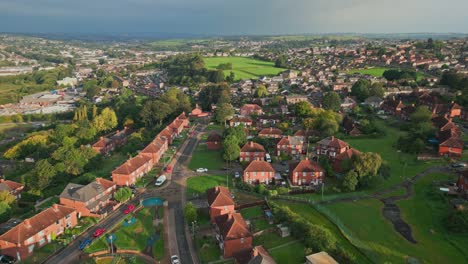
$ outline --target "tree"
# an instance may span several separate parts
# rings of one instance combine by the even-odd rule
[[[98,61],[99,64],[101,65],[105,64],[106,61],[104,60],[106,59],[100,58]]]
[[[210,80],[215,83],[220,83],[225,81],[225,76],[223,70],[214,70],[216,71],[211,71]]]
[[[117,190],[114,195],[114,199],[122,203],[123,202],[127,201],[131,197],[132,193],[132,190],[131,189],[127,187],[124,187]]]
[[[296,115],[297,116],[302,118],[309,117],[312,115],[312,107],[309,102],[305,101],[303,101],[295,104],[294,107]]]
[[[353,170],[348,171],[343,178],[342,182],[341,184],[344,189],[348,191],[353,191],[356,189],[358,182],[358,174]]]
[[[239,157],[240,151],[239,142],[238,144],[239,139],[234,135],[229,135],[224,139],[223,144],[223,158],[227,161],[233,161],[237,159]]]
[[[279,56],[275,61],[275,67],[280,68],[287,68],[287,60],[285,56],[283,55]]]
[[[370,83],[369,81],[364,79],[360,79],[355,83],[354,84],[351,89],[351,95],[355,96],[358,100],[362,102],[363,101],[367,98],[369,97],[369,91]]]
[[[197,209],[195,207],[192,202],[188,202],[184,208],[184,214],[186,222],[186,223],[191,224],[191,223],[196,221],[198,217]]]
[[[328,92],[324,97],[322,103],[324,109],[329,110],[335,111],[339,111],[339,110],[341,106],[341,99],[337,92],[331,91],[333,92]]]
[[[5,203],[9,205],[14,204],[16,201],[16,197],[8,192],[9,191],[0,191],[0,202]]]
[[[268,92],[266,86],[264,85],[259,85],[256,90],[255,92],[255,96],[259,98],[265,97],[268,96]]]
[[[151,127],[158,123],[161,125],[163,120],[169,116],[173,111],[174,109],[168,104],[159,100],[151,100],[146,102],[142,109],[140,113],[142,120],[147,126]]]
[[[314,119],[312,118],[304,118],[302,122],[302,124],[305,130],[309,131],[310,130],[314,128]]]
[[[54,167],[47,159],[43,159],[38,161],[33,171],[33,175],[32,179],[33,179],[30,184],[33,189],[38,190],[38,191],[43,190],[47,187],[48,187],[54,177],[56,176],[57,172]]]
[[[382,98],[384,97],[385,91],[382,83],[375,83],[371,85],[369,89],[369,96],[374,96]]]
[[[245,129],[243,125],[241,125],[234,127],[230,127],[226,129],[223,136],[226,140],[231,134],[236,140],[237,145],[240,146],[244,145],[247,141],[247,137],[245,131]]]
[[[100,115],[103,120],[104,127],[105,127],[104,131],[108,131],[113,129],[114,128],[118,125],[118,120],[116,114],[114,110],[108,107],[107,107],[103,109]]]
[[[353,155],[353,167],[356,173],[358,174],[360,183],[367,183],[371,179],[378,175],[378,172],[382,164],[382,159],[379,154],[370,152],[366,152],[359,155]]]
[[[221,104],[216,107],[214,115],[217,122],[225,124],[228,119],[233,116],[234,112],[234,109],[232,105],[227,103],[222,103],[224,104]]]

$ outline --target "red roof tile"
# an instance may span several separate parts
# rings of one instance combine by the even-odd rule
[[[233,212],[227,214],[218,216],[214,219],[217,225],[224,240],[228,240],[248,237],[252,236],[245,221],[240,213],[231,213]]]
[[[217,186],[207,190],[207,197],[208,203],[211,207],[220,206],[224,206],[235,205],[235,203],[231,196],[228,187]]]
[[[247,142],[241,149],[241,152],[266,152],[264,147],[260,144],[256,143],[252,141],[249,141],[251,142]]]
[[[256,161],[253,161],[248,165],[244,171],[245,172],[275,172],[274,168],[271,165],[271,164],[265,161],[260,161],[254,160]]]

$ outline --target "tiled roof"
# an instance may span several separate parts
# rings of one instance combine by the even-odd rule
[[[21,223],[8,231],[4,234],[0,236],[0,240],[7,241],[16,244],[19,242],[23,243],[22,242],[35,235],[41,231],[55,223],[57,221],[74,212],[75,209],[61,205],[55,204],[53,206],[41,212],[30,218],[25,220]]]
[[[280,141],[276,144],[279,145],[302,145],[303,143],[303,141],[299,138],[295,136],[288,136],[280,139]]]
[[[83,185],[71,183],[68,184],[60,195],[60,198],[64,198],[77,201],[87,202],[94,198],[100,194],[107,189],[115,185],[112,181],[100,178],[98,178],[94,181],[86,185]]]
[[[336,160],[340,160],[351,159],[353,155],[359,155],[362,153],[357,150],[353,148],[351,148],[342,153],[337,155],[335,158]]]
[[[259,135],[282,135],[283,131],[277,128],[273,128],[269,127],[271,128],[266,128],[261,130],[259,133]]]
[[[335,136],[333,136],[320,140],[317,144],[325,145],[331,147],[338,148],[342,148],[349,147],[349,144],[339,139],[334,137]]]
[[[244,238],[252,236],[245,221],[240,213],[234,213],[232,212],[227,214],[218,216],[215,219],[216,225],[217,225],[224,240],[229,240],[233,239]]]
[[[108,138],[104,137],[101,137],[97,142],[92,145],[94,147],[103,148],[107,146],[112,140]]]
[[[135,157],[130,159],[120,166],[115,170],[112,173],[127,175],[128,175],[135,171],[146,163],[152,159],[143,155],[139,155]]]
[[[259,105],[255,104],[244,104],[241,109],[244,110],[260,110],[262,109]]]
[[[249,123],[253,122],[250,118],[244,117],[235,117],[231,119],[230,122],[238,122],[247,123],[251,122]]]
[[[463,148],[463,141],[458,135],[455,129],[449,129],[451,130],[446,130],[439,132],[439,146],[451,147],[454,148]]]
[[[260,161],[254,160],[248,165],[244,171],[245,172],[275,172],[274,168],[271,165],[271,164],[265,161]]]
[[[241,148],[241,152],[265,152],[265,148],[261,145],[252,141],[249,142],[248,142]]]
[[[139,152],[142,153],[147,153],[151,154],[158,153],[160,149],[160,147],[159,147],[155,144],[151,142],[151,143],[146,146],[142,151]]]
[[[217,133],[213,131],[213,132],[210,133],[207,138],[207,142],[217,142],[222,141],[222,136]]]
[[[207,190],[207,197],[208,203],[211,207],[218,206],[222,206],[235,205],[235,203],[231,196],[228,187],[217,186]]]
[[[294,172],[317,172],[324,171],[322,167],[317,163],[313,161],[306,159],[304,160],[299,161],[301,162],[297,162],[290,164],[290,169]]]
[[[18,189],[24,187],[24,185],[13,181],[1,179],[0,182],[0,191],[6,191],[10,192]]]

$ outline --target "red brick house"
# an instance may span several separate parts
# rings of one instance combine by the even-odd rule
[[[209,206],[209,210],[210,218],[211,222],[215,223],[215,218],[221,215],[230,213],[235,212],[235,203],[228,188],[220,186],[216,186],[207,190],[207,198]]]
[[[140,155],[148,157],[152,159],[153,164],[156,164],[167,150],[168,148],[167,140],[163,138],[157,138],[154,140],[149,144],[139,153]]]
[[[72,183],[68,184],[60,195],[60,204],[76,209],[78,217],[79,218],[83,216],[96,217],[101,217],[112,211],[117,204],[118,203],[112,200],[114,194],[117,186],[114,182],[102,178],[98,178],[93,182],[92,182],[87,185],[83,185]]]
[[[5,191],[16,197],[16,199],[20,199],[21,198],[21,194],[24,188],[24,185],[13,181],[2,179],[0,179],[0,191]]]
[[[266,152],[264,147],[261,145],[257,143],[251,141],[247,143],[241,148],[240,152],[240,156],[239,158],[241,162],[244,161],[249,162],[255,160],[261,160],[261,161],[265,160],[265,156]]]
[[[135,184],[137,180],[147,173],[152,169],[153,165],[153,161],[150,157],[143,155],[137,155],[127,161],[112,172],[112,176],[113,182],[120,186],[127,186]]]
[[[65,230],[75,227],[77,224],[77,213],[75,209],[61,205],[55,204],[49,208],[24,221],[0,236],[0,249],[2,254],[13,256],[19,260],[23,260],[27,257],[33,254],[34,250],[43,246],[51,242],[54,237],[63,234]]]
[[[289,177],[292,185],[296,185],[300,186],[305,185],[312,185],[316,186],[322,184],[324,177],[325,173],[322,167],[317,163],[310,160],[306,159],[296,163],[290,164],[290,168]]]
[[[234,253],[233,258],[234,256],[234,264],[276,264],[276,262],[266,250],[263,246],[260,245],[253,248],[247,249]]]
[[[173,139],[177,136],[176,135],[169,127],[167,127],[161,131],[158,135],[158,137],[164,138],[168,143],[168,145],[172,144]]]
[[[404,105],[401,100],[398,100],[392,99],[390,100],[386,100],[382,103],[381,107],[386,113],[397,116],[401,114],[400,113]]]
[[[255,115],[259,115],[263,114],[263,110],[262,109],[259,105],[255,104],[244,104],[240,109],[240,115],[243,116],[249,116],[255,114]]]
[[[318,155],[322,155],[326,156],[330,158],[334,158],[338,155],[344,152],[350,148],[349,144],[333,136],[326,138],[319,141],[316,146],[316,154]]]
[[[229,123],[230,127],[235,127],[241,125],[243,125],[245,127],[251,127],[253,123],[253,122],[250,118],[244,117],[235,117],[230,120],[229,119]]]
[[[216,132],[212,132],[208,135],[207,140],[207,149],[210,150],[218,150],[222,148],[222,137]]]
[[[271,128],[266,128],[261,130],[258,135],[259,137],[270,138],[281,138],[283,133],[282,130],[278,129],[279,128],[275,128],[269,127]]]
[[[302,138],[302,137],[291,136],[287,136],[280,139],[276,146],[276,155],[279,156],[283,153],[289,156],[302,154],[302,153],[304,149],[304,142]]]
[[[456,103],[455,103],[452,101],[450,105],[448,107],[448,115],[451,117],[456,117],[461,115],[462,107]]]
[[[220,247],[223,251],[224,258],[228,258],[232,257],[234,253],[250,248],[252,248],[252,242],[253,238],[252,234],[249,230],[247,224],[240,213],[231,212],[231,213],[226,214],[218,216],[215,219],[217,235],[216,236]]]
[[[243,176],[243,181],[250,184],[254,184],[263,183],[268,184],[272,183],[274,179],[275,171],[271,164],[265,161],[261,161],[255,160],[248,165],[244,171]]]
[[[340,154],[337,155],[333,161],[332,166],[335,172],[339,172],[337,173],[343,172],[343,171],[345,168],[345,162],[349,161],[350,162],[352,157],[355,155],[359,155],[362,153],[357,150],[353,148],[350,148]]]
[[[109,153],[115,149],[116,147],[124,145],[128,136],[130,135],[130,131],[126,126],[124,129],[120,131],[118,130],[113,134],[109,136],[101,137],[100,138],[97,142],[92,145],[92,147],[96,152],[104,155]]]
[[[200,108],[198,104],[197,104],[195,108],[193,109],[189,115],[190,117],[195,118],[199,118],[209,116],[209,112],[203,112],[201,108]]]
[[[460,157],[462,155],[464,143],[456,129],[452,129],[448,130],[440,131],[438,136],[439,142],[439,147],[438,152],[440,156],[456,157]]]

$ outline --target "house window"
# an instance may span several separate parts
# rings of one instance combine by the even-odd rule
[[[46,241],[45,238],[43,238],[39,241],[39,245],[42,246],[44,244],[45,244]]]
[[[245,240],[244,238],[241,238],[241,244],[244,244]]]
[[[71,216],[72,215],[67,215],[66,214],[65,219],[69,219]]]
[[[32,246],[31,244],[28,248],[28,252],[31,253],[33,252],[34,248],[34,243]]]
[[[26,242],[27,244],[31,244],[34,243],[34,237],[29,237],[31,238],[28,238]]]
[[[44,231],[40,231],[38,234],[39,238],[40,237],[44,236]]]

